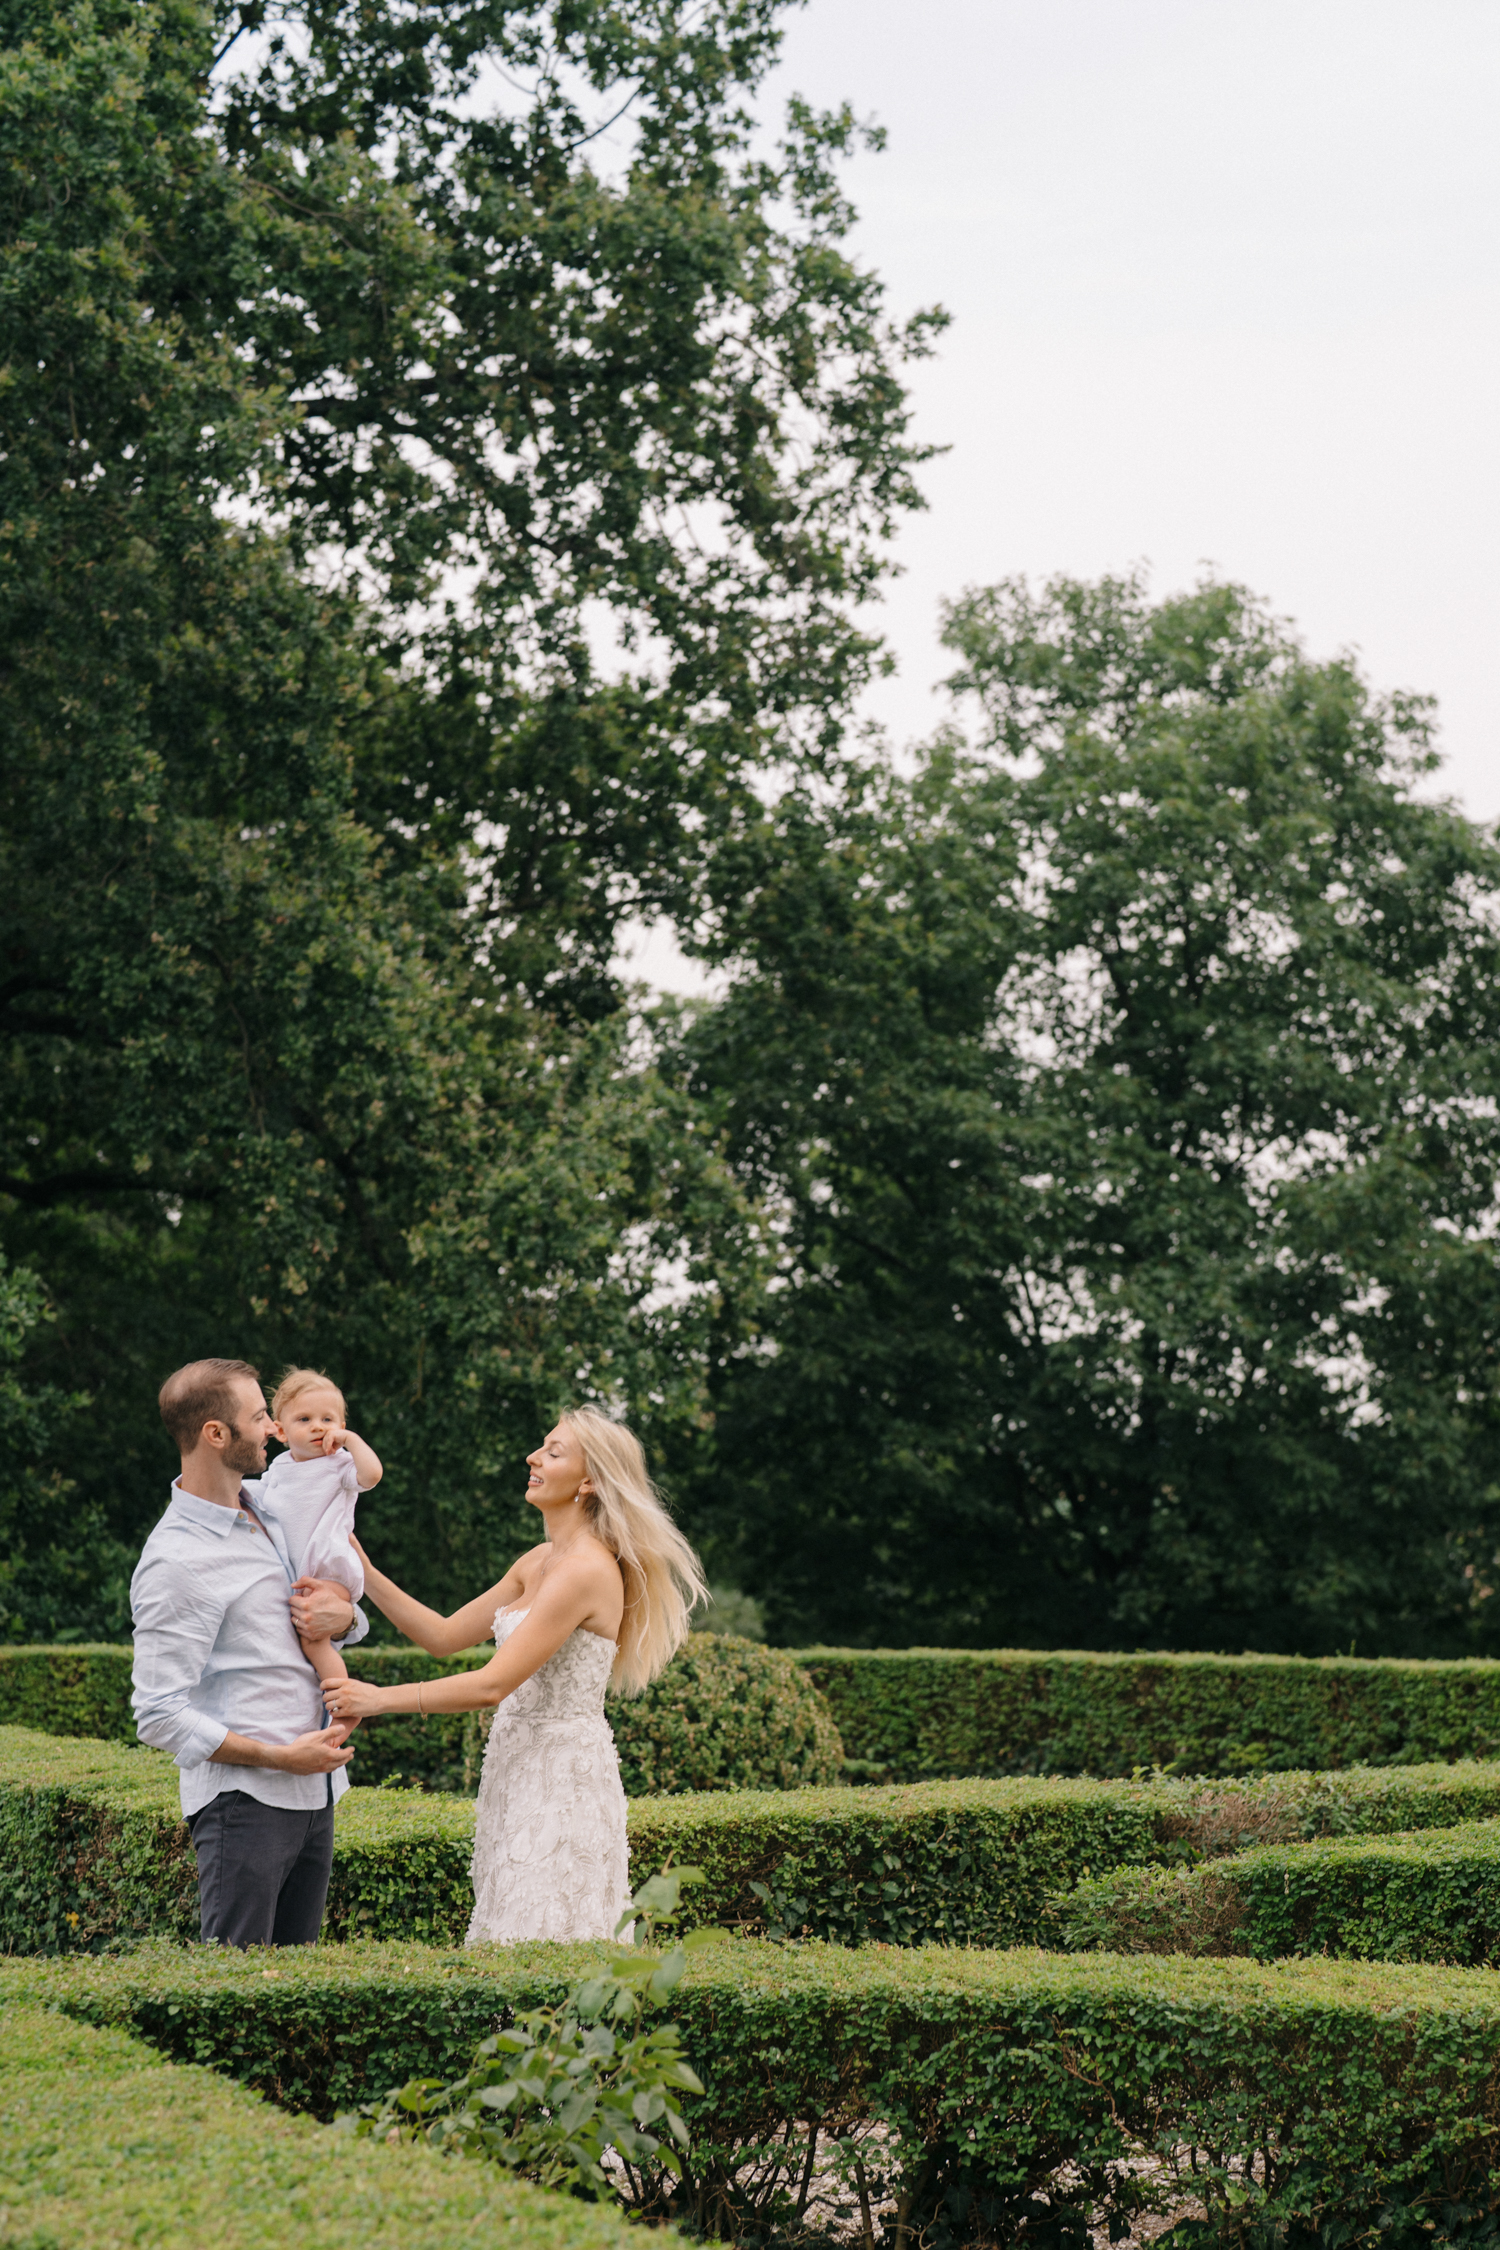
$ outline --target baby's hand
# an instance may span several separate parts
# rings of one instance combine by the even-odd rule
[[[368,1491],[380,1483],[383,1473],[379,1459],[367,1442],[351,1429],[342,1426],[326,1431],[323,1441],[325,1456],[342,1447],[347,1450],[353,1462],[358,1486],[361,1491]]]

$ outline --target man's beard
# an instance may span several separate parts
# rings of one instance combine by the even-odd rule
[[[253,1474],[264,1469],[266,1461],[265,1439],[258,1440],[243,1434],[231,1423],[230,1440],[223,1452],[224,1466],[240,1475]]]

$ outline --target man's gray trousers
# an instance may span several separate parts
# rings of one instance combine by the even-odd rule
[[[222,1791],[187,1821],[198,1863],[202,1939],[240,1948],[257,1945],[289,1946],[315,1943],[319,1935],[330,1881],[335,1812],[331,1802],[311,1812],[267,1805],[242,1790]]]

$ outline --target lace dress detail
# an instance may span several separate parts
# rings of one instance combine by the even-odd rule
[[[602,1705],[616,1650],[601,1637],[578,1628],[546,1663],[499,1705],[488,1739],[478,1795],[472,1872],[475,1906],[467,1944],[611,1937],[629,1898],[626,1805],[614,1742]],[[502,1646],[525,1613],[496,1612],[495,1643]]]

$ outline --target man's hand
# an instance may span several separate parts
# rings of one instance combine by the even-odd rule
[[[308,1732],[283,1745],[273,1745],[231,1732],[225,1738],[209,1762],[305,1775],[327,1774],[350,1763],[353,1753],[345,1745],[348,1727],[337,1723],[322,1731]]]
[[[296,1774],[320,1774],[330,1772],[347,1765],[354,1754],[346,1745],[346,1728],[336,1724],[324,1730],[306,1733],[287,1745],[279,1747],[276,1754],[278,1770]]]
[[[293,1627],[304,1640],[337,1640],[347,1634],[354,1625],[354,1608],[347,1588],[335,1581],[301,1577],[293,1585],[290,1605]]]

